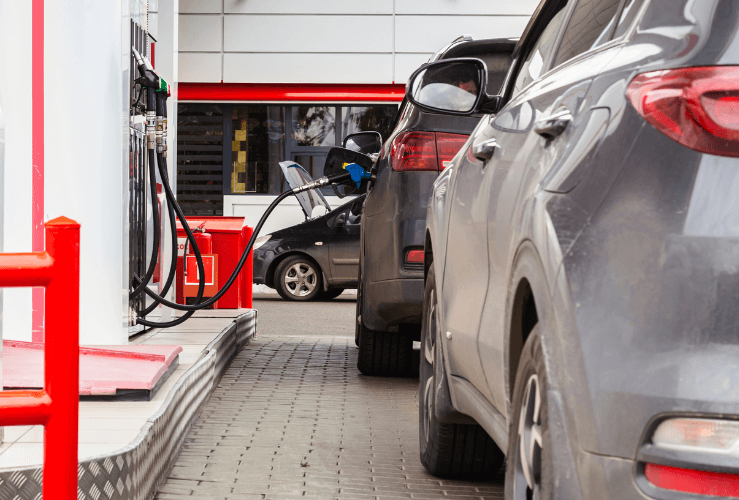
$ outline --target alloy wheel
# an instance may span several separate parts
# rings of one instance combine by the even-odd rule
[[[515,500],[536,500],[540,499],[541,480],[542,442],[541,411],[541,404],[540,385],[537,375],[533,374],[528,380],[521,408],[519,422],[517,438],[518,449],[515,473],[514,496]]]
[[[285,274],[284,281],[285,287],[289,293],[295,296],[303,297],[312,293],[316,286],[317,282],[317,274],[313,267],[306,263],[302,262],[298,262],[290,267]]]

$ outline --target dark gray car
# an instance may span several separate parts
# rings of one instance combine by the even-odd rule
[[[358,369],[366,375],[397,375],[410,367],[413,340],[419,340],[423,298],[423,253],[425,222],[428,197],[435,179],[465,142],[481,116],[451,116],[423,110],[406,99],[401,105],[394,131],[386,141],[375,171],[377,176],[368,194],[364,207],[361,234],[360,270],[357,306],[356,342],[359,347]],[[488,65],[488,90],[497,93],[510,66],[510,55],[517,41],[506,39],[477,40],[461,37],[437,53],[432,60],[454,57],[482,57]]]
[[[295,196],[307,219],[299,224],[282,229],[258,238],[253,248],[253,281],[257,284],[264,284],[275,289],[284,299],[297,301],[326,300],[337,297],[346,289],[355,289],[358,269],[361,215],[351,214],[352,206],[360,207],[365,195],[359,196],[332,210],[319,190],[301,192]],[[294,162],[281,162],[280,166],[290,188],[294,189],[314,181],[301,165]],[[324,214],[311,217],[316,212]]]
[[[433,473],[442,476],[494,474],[507,456],[506,498],[612,499],[738,497],[739,489],[739,261],[739,4],[730,0],[544,0],[535,12],[514,54],[514,62],[500,97],[475,95],[470,108],[451,108],[450,113],[471,113],[487,105],[497,112],[482,119],[465,146],[435,182],[428,212],[425,251],[425,295],[420,378],[420,442],[422,463]],[[445,60],[422,70],[408,88],[426,105],[449,110],[444,101],[422,92],[428,81],[460,87],[453,79],[460,63]]]

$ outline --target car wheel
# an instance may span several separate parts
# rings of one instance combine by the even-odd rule
[[[274,281],[277,290],[280,296],[286,300],[305,301],[313,300],[318,297],[322,290],[322,282],[321,271],[315,262],[308,258],[298,255],[293,255],[282,261],[277,267],[275,272]]]
[[[499,471],[506,457],[481,426],[473,424],[442,423],[436,416],[436,396],[438,382],[444,379],[440,370],[444,370],[441,347],[439,343],[439,324],[437,320],[437,300],[434,276],[434,268],[432,263],[427,279],[424,300],[424,315],[422,321],[419,379],[419,435],[421,464],[432,474],[441,477],[468,477],[475,478],[490,477]]]
[[[326,291],[322,292],[320,295],[320,299],[323,300],[331,300],[337,297],[343,293],[345,289],[341,288],[331,288]]]
[[[523,349],[517,372],[513,398],[513,410],[510,422],[508,460],[505,482],[505,499],[510,500],[525,500],[543,498],[551,498],[549,494],[552,486],[551,467],[546,466],[551,462],[551,450],[549,446],[549,433],[547,415],[547,381],[538,324],[530,334]]]

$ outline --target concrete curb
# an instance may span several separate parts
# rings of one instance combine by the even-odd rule
[[[185,438],[201,410],[218,383],[229,364],[236,355],[256,334],[257,315],[256,310],[251,310],[238,317],[207,346],[198,360],[176,383],[157,413],[148,419],[136,439],[126,447],[116,452],[87,459],[78,464],[78,500],[103,498],[107,500],[151,500],[178,456]],[[42,467],[0,469],[0,500],[41,499]]]

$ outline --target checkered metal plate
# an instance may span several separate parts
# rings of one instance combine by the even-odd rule
[[[81,462],[78,467],[78,500],[148,500],[154,497],[158,487],[162,483],[175,460],[194,421],[236,353],[251,340],[256,331],[257,315],[255,310],[250,310],[236,318],[204,351],[200,358],[175,384],[159,411],[148,420],[135,440],[128,446],[113,454],[95,457]],[[41,489],[43,477],[41,467],[0,469],[0,500],[37,500],[42,498]]]

